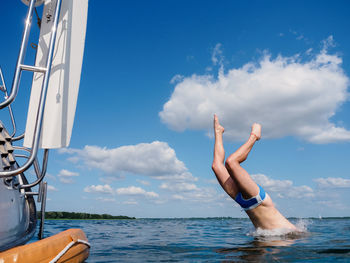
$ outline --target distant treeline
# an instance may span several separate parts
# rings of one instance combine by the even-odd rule
[[[48,211],[50,212],[45,212],[45,218],[48,219],[135,219],[135,217],[121,216],[114,216],[107,214],[93,214],[77,212],[73,212],[55,211]],[[40,218],[41,216],[41,212],[37,212],[37,217]]]

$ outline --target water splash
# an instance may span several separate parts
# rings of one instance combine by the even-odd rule
[[[312,221],[308,219],[298,219],[298,220],[295,224],[296,228],[297,226],[298,232],[300,232],[307,233],[308,231],[307,232],[307,228],[312,222]]]
[[[286,236],[286,235],[291,233],[295,231],[290,229],[285,228],[271,229],[264,229],[258,228],[253,231],[248,233],[247,235],[249,236],[258,237],[273,237]]]
[[[298,219],[298,220],[295,224],[295,225],[297,229],[284,228],[270,229],[264,229],[258,228],[252,231],[247,234],[248,236],[259,237],[283,237],[283,236],[291,238],[297,238],[303,236],[308,233],[307,228],[309,224],[310,226],[310,221],[306,219]]]

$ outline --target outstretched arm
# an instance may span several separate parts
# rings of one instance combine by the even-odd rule
[[[238,191],[237,187],[235,183],[228,172],[224,164],[225,154],[222,135],[223,135],[224,129],[219,123],[218,119],[216,115],[214,115],[214,132],[215,136],[214,153],[214,157],[212,165],[212,169],[214,172],[220,184],[227,194],[234,199],[238,192]]]

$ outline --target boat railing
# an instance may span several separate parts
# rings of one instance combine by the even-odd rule
[[[47,183],[43,181],[46,173],[49,153],[49,149],[44,149],[42,164],[41,169],[37,158],[41,132],[47,92],[52,63],[52,59],[56,38],[56,31],[59,19],[61,3],[62,0],[57,0],[54,15],[53,23],[46,61],[46,66],[42,67],[29,65],[24,64],[25,56],[28,44],[34,8],[36,3],[42,3],[42,0],[28,0],[28,9],[25,22],[25,27],[23,32],[21,44],[13,79],[12,88],[9,95],[2,70],[0,69],[0,79],[2,83],[0,90],[4,92],[5,100],[0,103],[0,109],[7,107],[9,111],[12,127],[12,132],[9,139],[11,143],[15,141],[21,140],[25,137],[25,133],[16,137],[16,123],[11,105],[17,96],[19,89],[22,71],[29,71],[35,73],[42,73],[44,77],[41,88],[39,104],[36,114],[34,134],[31,148],[19,146],[12,146],[13,150],[27,152],[27,154],[14,154],[14,157],[27,159],[24,163],[20,165],[16,162],[11,169],[0,171],[0,178],[3,178],[11,183],[13,177],[22,174],[33,165],[36,176],[35,181],[29,183],[19,176],[20,182],[17,188],[24,194],[28,196],[38,196],[37,202],[41,202],[41,218],[39,236],[40,240],[43,236],[43,231],[46,206]],[[30,189],[39,184],[38,192],[33,192]]]
[[[16,126],[11,107],[11,104],[17,96],[20,84],[20,78],[23,71],[30,71],[34,73],[37,72],[44,74],[43,84],[41,88],[40,99],[36,117],[35,127],[31,149],[24,149],[30,153],[26,158],[25,163],[12,170],[0,171],[0,178],[12,177],[24,172],[34,164],[35,168],[35,160],[37,160],[43,117],[50,74],[51,71],[52,59],[56,38],[56,33],[60,12],[61,0],[57,0],[54,15],[53,23],[46,62],[46,67],[41,67],[24,64],[25,55],[28,44],[28,40],[30,33],[32,18],[35,4],[38,0],[30,0],[20,49],[14,75],[12,87],[10,94],[8,95],[2,72],[1,73],[1,80],[3,83],[3,90],[5,93],[5,100],[0,103],[0,110],[7,106],[10,112],[13,128],[13,132],[11,137],[13,142],[24,138],[24,134],[14,138],[16,131]],[[37,174],[37,179],[34,183],[23,185],[21,188],[32,187],[40,183],[45,175],[48,155],[48,149],[45,149],[43,164],[43,170]],[[19,158],[24,156],[18,155]]]
[[[33,163],[34,167],[34,170],[37,176],[37,180],[32,183],[28,184],[21,184],[19,187],[20,189],[31,188],[41,183],[46,174],[48,159],[49,149],[44,149],[44,154],[42,162],[43,166],[43,167],[42,171],[40,168],[39,163],[37,158],[35,158]],[[16,124],[15,117],[14,117],[11,105],[10,103],[7,107],[8,108],[12,126],[12,134],[10,135],[11,139],[11,141],[15,141],[20,140],[24,138],[24,132],[22,135],[15,137],[16,131]],[[0,90],[4,92],[6,99],[8,96],[7,90],[3,74],[1,67],[0,68],[0,79],[1,81]],[[17,146],[12,146],[16,150],[20,150],[25,151],[29,153],[31,152],[29,148]],[[39,189],[38,193],[30,193],[33,195],[38,195],[38,202],[40,202],[41,198],[41,194],[40,196],[41,190],[41,185],[39,185]],[[24,158],[29,159],[28,155],[20,154],[16,153],[14,157],[20,158]],[[27,195],[30,192],[26,192]]]
[[[16,133],[16,125],[15,120],[12,109],[11,105],[9,103],[8,108],[10,117],[12,125],[12,126],[13,131],[11,135],[13,142],[15,138],[14,137]],[[0,79],[2,84],[0,86],[0,90],[4,92],[5,96],[5,100],[6,99],[8,98],[8,94],[6,85],[2,70],[1,65],[0,67]],[[24,133],[23,135],[22,139],[24,137]]]

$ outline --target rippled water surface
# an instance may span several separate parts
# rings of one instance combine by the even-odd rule
[[[263,262],[350,262],[350,218],[334,219],[296,219],[291,221],[296,224],[306,226],[307,231],[298,235],[270,236],[260,236],[252,227],[251,222],[247,219],[148,219],[126,220],[46,220],[45,225],[45,237],[49,236],[70,228],[79,228],[83,229],[92,245],[88,262],[243,262],[248,261]]]

